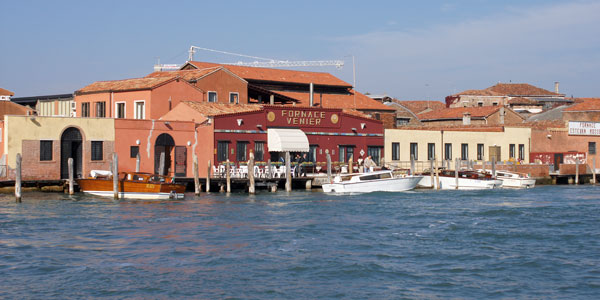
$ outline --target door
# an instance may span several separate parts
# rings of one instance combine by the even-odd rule
[[[172,151],[175,147],[175,143],[173,139],[169,134],[163,133],[158,136],[155,143],[155,165],[154,172],[157,174],[163,175],[167,175],[172,173]],[[165,158],[164,161],[164,169],[161,174],[160,169],[160,158],[163,153]]]
[[[554,169],[555,171],[559,171],[560,165],[561,164],[564,162],[563,158],[563,154],[561,153],[555,153],[554,156]]]
[[[501,147],[499,146],[489,146],[489,160],[492,161],[495,157],[495,161],[497,162],[501,161]]]
[[[175,149],[175,176],[185,177],[186,176],[187,156],[187,148],[184,146],[176,146]]]
[[[66,129],[61,136],[61,179],[66,179],[69,177],[68,160],[69,158],[73,158],[74,174],[75,178],[83,178],[82,169],[82,139],[80,131],[75,128],[71,127]]]

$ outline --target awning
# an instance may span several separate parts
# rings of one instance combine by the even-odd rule
[[[309,152],[309,143],[307,137],[302,130],[298,129],[269,128],[267,132],[268,134],[268,150],[271,152]]]

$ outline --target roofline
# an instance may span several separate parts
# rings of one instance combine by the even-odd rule
[[[153,86],[145,88],[135,88],[119,90],[115,90],[111,89],[94,91],[86,92],[75,91],[74,95],[78,95],[95,94],[99,93],[116,92],[126,92],[135,91],[152,90],[157,88],[168,83],[177,79],[181,79],[186,82],[188,82],[186,80],[178,76],[168,77],[164,76],[170,79],[160,82]],[[145,77],[141,78],[131,78],[134,79],[148,79]],[[160,77],[149,77],[152,78],[162,78]],[[122,80],[112,80],[115,81],[124,81]],[[130,79],[123,79],[126,80],[132,80]],[[109,81],[103,81],[106,82],[111,82]]]
[[[63,94],[49,95],[37,96],[17,97],[11,97],[11,101],[14,102],[24,101],[39,100],[47,100],[61,98],[70,98],[74,97],[74,93],[70,93],[72,94]]]

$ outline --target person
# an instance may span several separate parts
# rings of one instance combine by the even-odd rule
[[[300,171],[300,176],[306,176],[306,166],[302,166],[301,164],[309,161],[306,153],[305,152],[302,156],[302,161],[300,165],[299,163]]]
[[[302,172],[302,167],[301,165],[303,161],[304,163],[303,157],[298,154],[297,153],[295,162],[296,160],[297,165],[295,169],[296,177],[301,176]]]
[[[370,155],[364,160],[363,165],[364,165],[365,173],[368,172],[373,172],[374,166],[375,168],[376,164],[373,160],[371,156]]]

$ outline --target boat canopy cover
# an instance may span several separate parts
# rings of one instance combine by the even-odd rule
[[[308,138],[302,130],[298,129],[270,128],[267,130],[268,136],[268,150],[271,152],[309,152],[309,145]]]

